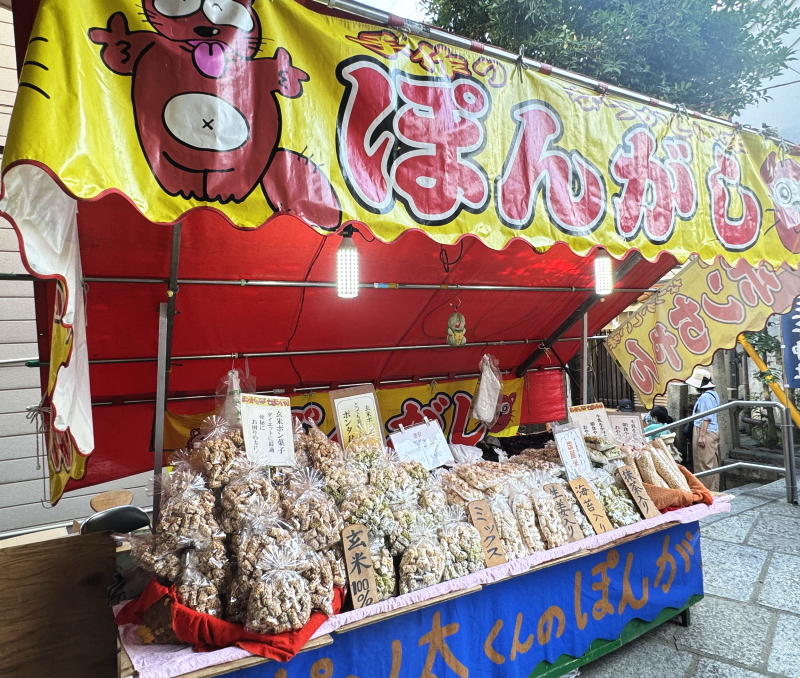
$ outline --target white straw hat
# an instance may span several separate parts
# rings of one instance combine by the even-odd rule
[[[698,367],[693,370],[691,377],[685,381],[685,383],[698,389],[703,388],[703,389],[716,388],[712,381],[710,372],[704,368]]]

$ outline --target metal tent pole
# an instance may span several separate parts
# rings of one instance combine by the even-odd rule
[[[583,404],[589,404],[588,381],[588,313],[585,313],[582,318],[581,357],[581,400]]]
[[[166,396],[166,377],[168,326],[168,303],[162,302],[159,306],[157,381],[154,444],[154,467],[153,526],[157,525],[160,516],[161,482],[163,455],[165,408]]]
[[[783,443],[786,491],[787,501],[792,504],[798,504],[798,498],[795,455],[794,446],[794,437],[793,422],[790,409],[793,405],[789,399],[789,391],[785,357],[786,343],[783,328],[783,323],[780,323],[781,355],[780,355],[783,380],[783,392],[786,399],[786,406],[782,412],[782,423]]]

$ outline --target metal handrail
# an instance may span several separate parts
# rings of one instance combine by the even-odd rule
[[[777,472],[784,472],[786,476],[786,490],[787,502],[798,505],[797,477],[791,415],[790,410],[781,403],[774,401],[745,401],[735,400],[703,412],[692,415],[665,425],[647,432],[648,437],[655,436],[659,434],[713,414],[738,407],[771,407],[781,410],[784,459],[784,468],[770,467],[745,462],[741,462],[701,472],[695,475],[699,477],[719,473],[739,467],[759,469],[768,468]]]

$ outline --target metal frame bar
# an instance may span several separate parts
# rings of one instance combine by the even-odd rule
[[[621,87],[602,82],[593,78],[543,63],[503,49],[493,45],[477,42],[422,23],[402,18],[385,11],[370,7],[354,0],[313,0],[319,4],[363,18],[392,30],[434,40],[457,48],[482,54],[489,58],[535,69],[547,75],[588,88],[602,94],[610,94],[678,114],[688,115],[693,118],[758,135],[780,143],[785,140],[769,135],[764,135],[757,130],[714,116],[687,109],[684,105],[670,103]]]
[[[780,402],[772,401],[745,401],[735,400],[703,412],[681,419],[648,432],[648,436],[651,437],[713,414],[737,407],[770,407],[780,409],[782,417],[782,425],[784,460],[784,468],[774,467],[763,467],[773,471],[786,473],[786,490],[787,502],[791,504],[798,504],[798,494],[796,464],[792,428],[793,424],[789,409]],[[699,477],[720,473],[736,467],[747,467],[758,468],[762,465],[755,465],[744,462],[738,462],[728,466],[722,466],[695,474]]]
[[[581,401],[584,405],[589,403],[589,395],[588,391],[589,375],[588,360],[589,356],[588,347],[588,313],[584,313],[582,320],[581,355]]]
[[[166,373],[168,341],[169,334],[168,325],[168,302],[163,302],[159,304],[158,345],[158,356],[156,401],[154,431],[154,465],[153,469],[154,483],[153,506],[153,526],[158,524],[160,514],[161,484],[163,457],[164,428],[166,401]]]

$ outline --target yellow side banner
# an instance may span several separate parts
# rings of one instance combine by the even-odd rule
[[[472,396],[478,379],[458,381],[400,388],[382,389],[376,391],[385,433],[398,432],[401,426],[407,427],[424,422],[425,418],[439,423],[450,444],[475,445],[483,439],[487,431],[487,425],[470,418]],[[334,440],[339,440],[335,419],[327,392],[291,396],[292,414],[303,423],[315,425]],[[494,436],[515,436],[520,423],[524,378],[504,380],[501,412],[497,422],[490,430]],[[200,434],[200,428],[204,418],[214,412],[191,415],[179,415],[167,411],[165,418],[165,449],[174,450],[185,447]]]
[[[3,160],[5,173],[17,163],[30,161],[45,168],[74,196],[89,200],[111,191],[122,193],[152,222],[175,222],[192,208],[214,208],[240,228],[258,228],[277,212],[293,214],[328,233],[350,220],[367,224],[379,240],[392,241],[408,229],[420,229],[442,244],[472,233],[496,250],[521,237],[540,249],[562,240],[581,255],[601,244],[617,257],[636,247],[651,260],[667,249],[683,260],[696,251],[702,259],[797,264],[800,247],[800,163],[772,142],[750,133],[580,87],[546,74],[396,31],[315,13],[291,0],[42,0],[27,54]]]
[[[760,331],[772,314],[786,312],[800,293],[800,272],[784,266],[777,270],[765,265],[755,268],[742,261],[733,267],[720,260],[711,266],[698,261],[689,264],[657,294],[645,302],[642,307],[606,339],[605,345],[618,363],[645,406],[651,408],[656,396],[665,392],[669,381],[688,379],[696,365],[710,365],[716,350],[735,346],[738,334],[744,331]]]

